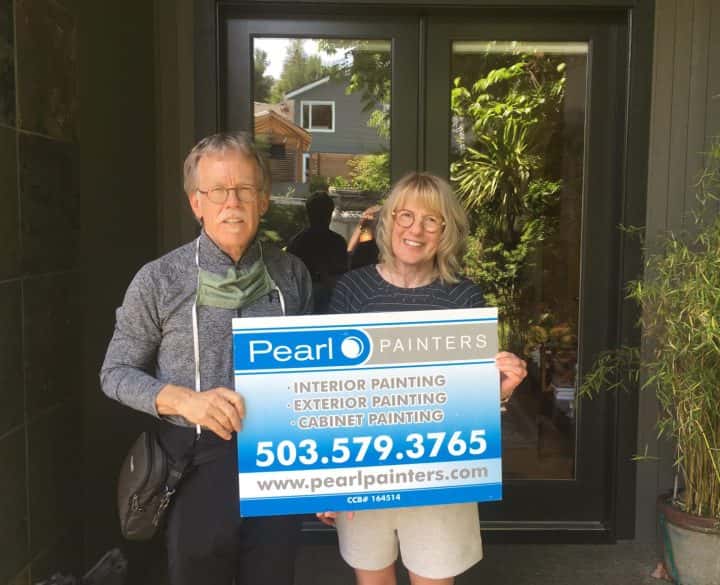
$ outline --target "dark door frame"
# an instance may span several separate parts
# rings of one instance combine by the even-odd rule
[[[645,221],[654,17],[655,0],[489,0],[484,1],[454,0],[355,0],[351,4],[328,0],[283,2],[279,0],[195,1],[195,71],[195,131],[198,138],[221,128],[220,72],[223,66],[220,45],[223,10],[244,11],[249,16],[288,18],[294,13],[328,19],[336,19],[361,14],[373,9],[387,15],[425,14],[439,8],[446,11],[451,9],[491,8],[503,11],[521,8],[525,17],[533,12],[539,15],[565,8],[589,16],[598,9],[611,9],[621,12],[626,25],[626,43],[629,55],[625,74],[624,111],[620,181],[621,196],[619,214],[621,224],[641,226]],[[562,526],[544,526],[541,533],[499,531],[500,540],[557,542],[582,540],[604,542],[633,537],[635,526],[635,465],[631,457],[636,451],[638,408],[637,396],[633,393],[621,393],[608,399],[607,406],[611,413],[608,418],[609,462],[610,471],[606,487],[607,503],[606,524],[602,530],[579,533]],[[641,275],[642,261],[639,241],[619,232],[617,245],[613,250],[618,279],[607,292],[618,316],[611,328],[614,337],[608,345],[639,344],[640,335],[636,325],[638,313],[634,306],[625,299],[622,284]],[[423,143],[425,134],[420,126],[419,142]]]

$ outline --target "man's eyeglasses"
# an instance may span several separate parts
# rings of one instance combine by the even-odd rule
[[[258,195],[258,189],[251,185],[238,185],[234,187],[215,187],[206,191],[199,189],[196,191],[206,196],[212,203],[219,204],[224,204],[230,195],[230,192],[234,192],[240,202],[251,203],[257,199]]]
[[[431,215],[424,215],[420,221],[422,226],[425,231],[429,233],[436,233],[445,227],[445,221],[438,217]],[[402,209],[393,211],[392,215],[396,224],[405,228],[409,228],[415,223],[415,213],[409,210]]]

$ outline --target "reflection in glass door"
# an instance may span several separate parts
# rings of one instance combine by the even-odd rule
[[[500,346],[526,358],[529,366],[529,380],[518,390],[503,419],[504,477],[508,479],[569,479],[574,478],[578,339],[578,309],[580,273],[580,236],[588,43],[539,42],[457,41],[452,44],[451,86],[450,179],[471,216],[471,235],[465,263],[466,274],[483,288],[488,304],[498,307],[501,317]]]
[[[363,210],[372,205],[389,189],[390,181],[391,89],[391,43],[385,40],[271,37],[254,37],[253,42],[253,120],[255,139],[267,153],[272,177],[272,206],[263,221],[264,237],[283,245],[306,223],[304,204],[311,192],[326,191],[334,198],[335,208],[331,228],[348,240]]]

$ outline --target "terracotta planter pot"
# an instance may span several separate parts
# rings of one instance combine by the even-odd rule
[[[715,519],[700,517],[688,514],[671,505],[669,496],[659,496],[657,503],[658,515],[663,543],[665,565],[672,578],[680,585],[720,585],[720,522]]]

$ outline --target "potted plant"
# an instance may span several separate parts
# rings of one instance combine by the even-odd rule
[[[654,392],[661,407],[657,423],[659,435],[671,439],[676,445],[675,469],[680,481],[671,495],[659,499],[658,512],[664,540],[666,569],[675,581],[684,585],[717,585],[720,581],[720,381],[720,216],[717,210],[717,193],[720,186],[720,143],[716,143],[709,158],[710,165],[698,185],[698,206],[687,234],[669,233],[664,235],[657,250],[646,254],[644,279],[630,283],[628,296],[638,304],[641,311],[640,323],[648,346],[642,353],[637,348],[621,348],[601,355],[581,384],[580,395],[590,396],[600,391],[625,387],[628,378],[636,385],[641,371],[645,377],[640,387]]]

